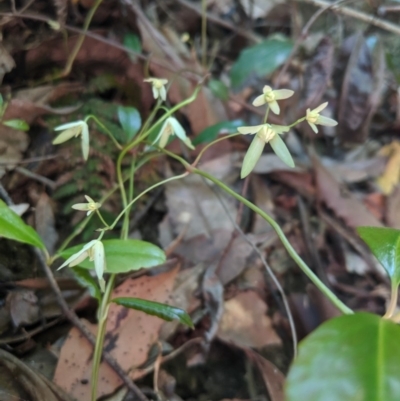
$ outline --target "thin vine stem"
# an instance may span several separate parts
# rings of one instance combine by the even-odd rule
[[[182,158],[164,149],[162,151],[183,164],[189,173],[197,174],[211,181],[223,190],[241,202],[250,209],[259,215],[269,223],[275,231],[280,239],[283,245],[291,257],[304,273],[323,294],[344,314],[353,314],[354,312],[348,307],[323,283],[297,253],[285,235],[278,223],[270,216],[251,202],[237,193],[222,182],[210,174],[194,167],[187,162]]]
[[[98,331],[96,337],[96,342],[94,351],[92,367],[91,388],[92,391],[91,396],[91,401],[96,401],[97,397],[97,386],[99,374],[102,353],[105,335],[108,312],[111,296],[114,287],[116,275],[112,273],[107,283],[106,289],[101,303],[99,316],[100,316],[98,324]]]

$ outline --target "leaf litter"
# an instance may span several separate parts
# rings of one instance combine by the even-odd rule
[[[399,101],[395,71],[388,61],[396,55],[395,45],[382,35],[356,32],[351,19],[342,18],[347,29],[342,40],[327,33],[323,26],[335,31],[329,12],[322,14],[308,33],[297,36],[299,28],[290,18],[290,7],[279,1],[266,5],[259,2],[228,2],[208,4],[206,65],[201,54],[201,9],[195,4],[180,0],[164,6],[151,1],[143,5],[124,1],[101,5],[68,78],[51,79],[64,65],[78,37],[73,34],[65,38],[43,21],[4,17],[0,75],[4,73],[2,94],[8,105],[3,119],[23,119],[32,126],[28,133],[0,125],[0,179],[15,203],[29,205],[23,216],[29,224],[34,225],[49,248],[57,246],[57,236],[65,238],[65,226],[77,224],[81,217],[66,211],[90,188],[112,188],[116,178],[113,169],[114,154],[100,139],[93,155],[99,157],[90,167],[91,182],[81,162],[69,163],[80,152],[72,145],[60,151],[51,148],[52,128],[84,113],[88,104],[117,129],[113,104],[138,108],[143,121],[154,103],[150,88],[142,79],[152,76],[171,80],[167,100],[171,106],[190,96],[199,81],[205,81],[197,99],[177,114],[192,140],[208,127],[231,121],[229,132],[236,130],[233,121],[242,120],[244,125],[260,123],[260,114],[249,104],[265,84],[295,89],[297,98],[281,106],[289,120],[327,100],[331,117],[340,120],[337,128],[324,129],[316,136],[302,128],[291,131],[287,142],[296,159],[296,169],[288,169],[266,149],[247,184],[237,179],[244,150],[249,146],[245,137],[222,142],[207,152],[199,165],[274,216],[303,258],[352,307],[380,313],[388,296],[385,278],[353,230],[358,225],[399,227],[398,205],[400,197],[397,139]],[[184,179],[167,184],[161,196],[145,199],[133,213],[150,228],[131,235],[148,235],[168,251],[168,265],[183,267],[154,275],[124,278],[117,296],[134,291],[141,297],[175,305],[190,313],[196,325],[194,333],[181,328],[176,322],[163,323],[160,319],[112,305],[106,348],[144,390],[150,385],[171,399],[243,399],[265,397],[266,391],[272,401],[283,401],[284,374],[293,355],[287,351],[291,338],[287,316],[254,247],[259,248],[289,296],[300,338],[334,313],[296,268],[265,221],[220,192],[213,184],[192,175]],[[59,393],[56,400],[89,400],[91,347],[78,331],[62,322],[59,306],[29,253],[0,239],[0,331],[2,344],[17,344],[13,351],[22,354],[44,345],[59,355],[54,381],[70,395]],[[78,309],[86,326],[96,332],[95,315],[95,302],[73,279],[56,277],[71,309]],[[136,177],[138,188],[176,173],[174,163],[162,159],[145,167]],[[70,10],[56,4],[57,21],[79,27],[91,4],[73,2]],[[109,395],[123,384],[119,376],[102,363],[99,395]],[[164,363],[162,354],[151,361],[151,346],[160,340],[165,351],[186,350]],[[252,361],[261,373],[261,388],[250,380],[242,382],[247,361]],[[31,370],[42,399],[54,399],[54,389]],[[128,44],[122,31],[136,36],[135,58],[120,43]],[[300,25],[310,18],[301,4],[296,11]],[[207,79],[223,84],[223,97],[209,87]],[[112,197],[107,213],[112,220],[118,200]],[[95,226],[85,228],[81,238],[91,237]],[[29,4],[29,11],[41,14],[40,4]],[[148,373],[155,369],[158,380],[152,383]],[[15,396],[26,399],[28,390],[23,388]],[[180,146],[172,142],[169,148],[181,154]],[[232,393],[231,379],[242,386]],[[7,383],[0,383],[0,391],[6,391]],[[290,54],[297,43],[301,50]],[[194,154],[184,153],[190,161]],[[226,133],[219,129],[214,136]]]

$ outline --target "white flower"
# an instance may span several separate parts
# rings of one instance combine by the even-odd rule
[[[148,82],[152,84],[152,88],[153,94],[154,99],[161,98],[164,102],[166,99],[166,91],[165,86],[168,82],[168,80],[167,79],[153,78],[147,78],[149,79],[144,79],[144,82]]]
[[[286,99],[290,97],[294,94],[294,91],[286,89],[272,90],[271,86],[264,86],[263,90],[263,94],[255,98],[252,104],[257,107],[268,103],[269,107],[270,107],[272,112],[279,115],[280,111],[279,105],[276,100]]]
[[[262,125],[247,127],[239,127],[238,129],[239,133],[246,135],[256,133],[256,134],[244,158],[241,171],[241,178],[245,178],[254,168],[262,153],[266,143],[270,143],[273,150],[280,159],[286,164],[291,167],[294,167],[294,163],[289,151],[284,142],[279,135],[289,131],[289,127],[276,125],[262,124]]]
[[[78,265],[82,262],[88,257],[90,261],[94,261],[95,270],[98,278],[101,289],[104,291],[104,284],[103,275],[106,268],[106,264],[105,253],[103,243],[99,240],[93,240],[88,243],[79,251],[71,256],[60,266],[58,270],[66,266],[72,267]]]
[[[95,211],[101,207],[101,204],[97,202],[96,202],[91,198],[89,196],[85,195],[85,197],[88,202],[89,203],[80,203],[73,205],[72,206],[73,209],[83,211],[87,211],[87,216],[88,216]]]
[[[306,120],[311,127],[315,133],[318,133],[318,129],[315,125],[332,126],[336,126],[338,123],[334,120],[330,118],[323,116],[322,117],[319,113],[327,107],[328,103],[329,102],[325,102],[313,110],[307,109],[306,114]]]
[[[74,137],[81,135],[81,144],[84,161],[88,159],[89,151],[89,129],[87,123],[81,120],[79,121],[73,122],[61,125],[55,128],[55,131],[64,131],[53,140],[53,144],[57,145],[65,142]]]
[[[190,148],[194,150],[194,147],[189,139],[186,135],[185,131],[182,126],[175,117],[168,117],[164,122],[161,128],[160,132],[154,142],[154,143],[158,142],[158,146],[163,149],[167,144],[170,136],[175,135]]]

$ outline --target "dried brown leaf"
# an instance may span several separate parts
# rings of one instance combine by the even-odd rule
[[[163,323],[160,318],[112,304],[110,308],[107,324],[107,331],[104,348],[116,359],[122,368],[126,371],[139,366],[146,361],[148,352],[152,344],[158,339],[159,331]],[[91,383],[92,355],[92,349],[87,340],[74,327],[70,332],[66,341],[62,347],[54,378],[54,382],[70,394],[81,401],[90,400]],[[137,279],[129,278],[114,290],[112,297],[136,297],[159,302],[168,302],[175,280],[177,268],[166,273],[155,276],[143,276]],[[120,377],[107,365],[103,363],[100,368],[98,391],[98,397],[103,396],[112,392],[122,384]],[[97,331],[97,326],[84,322],[93,333]],[[136,371],[131,370],[131,377],[135,379]]]
[[[382,223],[369,212],[363,203],[356,198],[345,186],[336,181],[333,175],[322,164],[315,154],[311,156],[314,167],[319,198],[340,217],[351,227],[364,226],[382,226]]]

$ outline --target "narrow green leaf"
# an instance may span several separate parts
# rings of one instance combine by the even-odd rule
[[[314,401],[399,401],[400,387],[399,365],[400,355],[400,327],[392,321],[383,319],[376,315],[365,313],[358,314],[341,316],[326,322],[300,343],[298,356],[292,365],[286,382],[286,401],[297,401],[301,400]]]
[[[88,289],[90,294],[93,298],[97,299],[100,304],[101,301],[101,293],[97,280],[93,277],[91,276],[90,272],[86,269],[80,268],[75,266],[75,267],[70,268],[73,272],[76,279],[80,285]]]
[[[119,121],[127,137],[127,142],[131,141],[140,129],[141,125],[141,117],[139,112],[135,107],[130,107],[118,106],[118,115]]]
[[[0,199],[0,236],[17,241],[35,246],[41,249],[45,249],[45,246],[37,232],[30,226],[24,223],[24,221],[14,212]]]
[[[276,35],[256,45],[245,49],[241,52],[239,57],[230,70],[230,75],[232,86],[236,88],[244,83],[245,80],[254,74],[258,77],[267,76],[273,72],[286,61],[293,48],[293,42],[289,39],[285,37]]]
[[[245,124],[243,120],[237,119],[239,120],[228,121],[224,121],[208,127],[201,132],[192,142],[193,145],[196,146],[202,143],[208,143],[216,139],[220,133],[232,134],[237,132],[237,127],[243,126]]]
[[[26,122],[26,121],[19,119],[12,119],[10,120],[2,121],[2,124],[17,130],[24,131],[28,131],[30,127],[29,126]]]
[[[228,88],[223,82],[219,80],[211,79],[208,84],[208,86],[211,91],[214,95],[216,97],[220,99],[225,101],[228,100],[229,96],[229,92]]]
[[[129,240],[112,239],[102,241],[104,246],[107,267],[106,270],[107,273],[123,273],[138,270],[142,268],[149,268],[164,263],[166,259],[165,254],[159,247],[147,242],[139,240]],[[85,244],[81,244],[67,249],[62,252],[60,256],[66,259],[79,251]],[[87,259],[78,265],[79,266],[88,269],[94,269],[94,262]]]
[[[138,310],[147,313],[147,314],[156,316],[167,321],[177,320],[181,323],[193,328],[194,326],[189,315],[183,310],[179,308],[174,307],[164,304],[152,301],[137,298],[124,297],[116,298],[111,301],[117,304],[128,308]]]
[[[140,54],[142,53],[142,48],[141,41],[138,35],[130,33],[129,33],[124,36],[123,42],[124,46],[137,53]],[[137,61],[138,57],[131,53],[127,53],[132,61],[135,62]]]
[[[400,282],[400,231],[392,228],[374,227],[358,227],[357,231],[362,239],[368,246],[372,252],[386,270],[393,284],[398,285]]]

